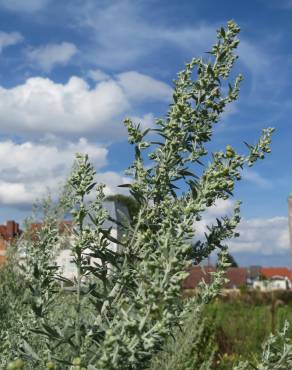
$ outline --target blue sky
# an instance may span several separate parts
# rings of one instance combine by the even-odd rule
[[[88,152],[97,170],[99,180],[106,183],[108,192],[117,192],[116,185],[127,181],[122,171],[131,163],[132,155],[122,123],[124,117],[129,116],[141,121],[145,127],[151,125],[154,119],[163,115],[170,101],[172,81],[176,74],[191,57],[202,55],[215,41],[216,29],[233,18],[241,27],[239,54],[240,58],[235,71],[245,74],[239,101],[229,107],[215,133],[215,139],[210,148],[222,149],[228,143],[243,151],[243,141],[255,143],[263,127],[272,126],[276,128],[272,146],[272,154],[245,173],[235,192],[236,198],[242,200],[241,238],[231,243],[231,250],[240,264],[290,265],[287,219],[287,196],[292,190],[291,142],[292,134],[291,118],[292,106],[292,0],[212,1],[179,0],[110,1],[88,0],[0,0],[0,186],[1,222],[11,218],[21,221],[29,214],[34,200],[45,195],[48,188],[55,195],[71,166],[76,151]],[[216,210],[211,210],[209,216],[232,209],[233,202],[218,203]]]

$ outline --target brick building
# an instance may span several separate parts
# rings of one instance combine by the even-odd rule
[[[8,243],[21,234],[21,231],[19,227],[19,224],[17,223],[13,220],[6,221],[6,225],[0,225],[0,265],[4,263],[6,260],[6,254]]]

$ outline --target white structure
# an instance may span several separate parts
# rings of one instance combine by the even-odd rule
[[[258,280],[253,282],[253,289],[256,289],[262,291],[268,291],[283,290],[287,290],[291,289],[291,284],[290,280],[286,277],[285,277],[276,276],[271,279],[267,280]]]
[[[125,218],[129,220],[129,216],[128,209],[124,205],[119,202],[111,201],[107,201],[103,203],[104,207],[108,212],[110,218],[117,221],[117,223],[109,220],[105,221],[103,226],[106,231],[111,228],[110,235],[114,238],[118,240],[121,238],[122,229],[117,225],[124,222]],[[76,275],[76,268],[75,264],[73,260],[74,258],[71,250],[65,247],[61,249],[56,258],[56,263],[60,268],[60,273],[64,278],[72,280]],[[110,242],[109,248],[114,251],[118,250],[118,246],[115,242]],[[94,263],[98,263],[98,259],[92,259],[88,262],[92,265],[94,265]],[[69,239],[68,242],[70,245],[70,241],[74,236],[69,233],[68,236]]]

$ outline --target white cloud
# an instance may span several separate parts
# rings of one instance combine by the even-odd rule
[[[33,13],[38,11],[44,8],[48,4],[50,0],[0,0],[0,5],[8,10],[12,11],[28,13]]]
[[[46,142],[34,143],[29,141],[23,143],[17,144],[10,140],[0,142],[0,178],[12,181],[24,181],[41,177],[53,177],[63,173],[71,166],[76,152],[87,153],[92,159],[96,168],[101,168],[106,164],[107,148],[89,144],[86,139],[82,138],[75,143],[69,142],[61,142],[57,145],[52,142]]]
[[[71,134],[77,136],[95,135],[100,140],[112,141],[121,138],[125,131],[121,120],[127,115],[131,116],[135,103],[150,99],[160,101],[166,101],[170,88],[165,84],[149,77],[135,72],[126,73],[106,81],[101,81],[91,88],[86,81],[78,77],[71,77],[67,83],[63,84],[57,83],[47,78],[36,77],[28,79],[24,84],[8,89],[0,86],[0,126],[1,132],[9,133],[28,134],[35,137],[42,136],[46,133]],[[139,93],[145,81],[145,88],[140,98],[134,96],[134,92]],[[149,121],[150,115],[143,117]],[[136,77],[138,86],[134,86]]]
[[[66,178],[70,172],[76,152],[88,154],[91,162],[97,171],[97,181],[107,184],[106,193],[111,194],[117,192],[116,186],[125,182],[126,178],[112,171],[99,172],[107,163],[107,159],[108,149],[102,146],[93,145],[83,138],[76,142],[65,142],[63,141],[55,143],[52,139],[41,142],[26,142],[18,144],[10,140],[0,142],[0,204],[5,205],[12,205],[16,206],[31,205],[37,198],[41,198],[47,194],[48,188],[53,196],[57,196]]]
[[[231,214],[235,206],[235,202],[233,200],[229,199],[225,200],[221,199],[217,199],[214,206],[208,208],[207,213],[209,218],[212,217],[216,217],[220,216],[229,215]]]
[[[130,181],[130,179],[116,172],[112,171],[107,171],[105,172],[98,172],[97,175],[97,181],[100,183],[106,184],[105,193],[106,195],[110,195],[118,193],[128,194],[128,188],[124,188],[118,187],[119,185],[124,184],[128,184]]]
[[[75,20],[80,28],[90,29],[91,39],[91,44],[84,54],[84,58],[88,58],[91,62],[95,60],[97,65],[115,68],[127,67],[132,63],[148,55],[169,46],[193,52],[201,53],[205,51],[215,39],[215,27],[210,27],[209,25],[201,24],[194,27],[168,27],[159,23],[149,22],[145,16],[145,11],[147,11],[147,3],[126,1],[97,2],[93,0],[83,0],[81,8],[79,3],[76,7],[72,6],[70,10],[74,14]],[[109,28],[109,23],[115,26]]]
[[[163,82],[156,80],[153,78],[137,72],[135,71],[130,71],[119,74],[117,77],[118,82],[125,92],[128,97],[133,101],[138,100],[138,101],[157,100],[170,102],[172,91],[169,85]]]
[[[131,116],[131,118],[135,123],[139,123],[142,130],[144,129],[153,127],[155,119],[152,113],[148,113],[140,117],[138,116]]]
[[[99,69],[94,69],[96,70],[90,70],[88,73],[88,77],[97,82],[106,80],[110,79],[110,76]]]
[[[23,36],[18,32],[6,32],[0,31],[0,52],[5,48],[19,43],[23,41]]]
[[[271,218],[242,219],[238,229],[240,237],[234,240],[229,243],[232,253],[250,253],[266,255],[278,255],[289,251],[289,240],[288,221],[287,217],[275,217]]]
[[[290,248],[289,243],[289,238],[288,221],[287,217],[279,216],[280,217],[247,219],[242,218],[238,226],[236,231],[239,232],[240,236],[226,242],[230,249],[231,254],[238,256],[243,255],[250,255],[250,261],[252,261],[252,256],[256,256],[257,260],[261,256],[278,256],[286,254],[288,253]],[[212,224],[219,218],[225,215],[231,215],[235,204],[233,200],[227,199],[229,200],[218,200],[214,206],[209,208],[203,215],[202,220],[194,223],[196,233],[195,240],[202,238],[205,232],[207,232],[207,226]]]
[[[208,58],[206,53],[216,41],[216,30],[222,24],[198,22],[194,25],[186,24],[174,26],[165,22],[157,22],[155,18],[144,17],[149,11],[149,4],[145,2],[123,0],[106,2],[105,1],[97,2],[93,0],[83,0],[82,5],[69,7],[74,20],[82,31],[86,30],[91,36],[83,47],[83,52],[80,56],[84,62],[90,63],[95,62],[97,66],[114,69],[119,69],[131,66],[150,57],[154,60],[158,55],[162,55],[171,48],[188,59],[204,54]],[[278,65],[276,56],[269,51],[275,43],[274,38],[269,35],[259,41],[240,36],[240,44],[237,52],[240,56],[240,60],[247,68],[251,74],[251,93],[256,94],[259,89],[270,92],[276,83],[279,84],[279,71],[273,66]],[[167,60],[161,60],[159,64],[167,63]],[[112,23],[115,27],[107,27]]]
[[[265,103],[269,102],[273,105],[278,98],[279,92],[286,83],[287,74],[285,72],[285,67],[282,71],[277,68],[279,61],[283,59],[279,53],[274,53],[270,51],[275,49],[276,41],[270,34],[265,39],[261,37],[261,41],[253,41],[245,39],[241,39],[238,50],[240,60],[248,69],[250,73],[249,81],[251,81],[250,90],[250,101],[254,104],[258,104],[259,100]]]
[[[266,189],[268,189],[272,187],[273,186],[272,182],[261,175],[257,172],[253,170],[245,169],[243,172],[242,178],[245,180],[254,184],[261,188]]]
[[[270,59],[265,52],[263,52],[259,46],[247,40],[241,40],[241,41],[238,48],[240,60],[255,74],[265,74],[267,70],[270,66]]]
[[[58,65],[62,65],[63,66],[67,64],[78,51],[77,47],[73,44],[68,42],[63,42],[59,44],[49,44],[38,48],[34,48],[30,49],[27,53],[28,60],[32,63],[33,66],[36,66],[41,69],[48,72],[53,68]]]
[[[47,132],[51,133],[45,140],[36,142],[29,141],[17,144],[11,141],[0,142],[0,203],[4,205],[13,205],[17,207],[30,204],[37,198],[41,198],[46,192],[46,187],[50,188],[52,194],[57,194],[59,186],[63,183],[71,167],[75,152],[87,152],[98,170],[97,180],[106,183],[106,193],[111,194],[122,190],[116,186],[129,180],[114,171],[101,172],[100,170],[106,163],[107,148],[94,146],[85,139],[73,143],[56,140],[52,133],[76,133],[77,136],[94,131],[100,140],[102,136],[108,140],[118,136],[124,126],[116,118],[130,109],[132,97],[131,84],[127,85],[127,74],[122,81],[118,78],[99,82],[92,90],[83,79],[72,77],[67,84],[57,84],[48,79],[40,78],[31,78],[24,84],[11,89],[0,88],[0,118],[8,132],[26,133],[40,136]],[[164,91],[165,85],[156,84],[155,79],[148,79],[145,75],[147,93],[143,98],[157,96],[157,99],[165,99]],[[146,114],[136,118],[144,127],[151,126],[154,120],[152,114]],[[137,76],[139,83],[143,83],[143,75],[129,73],[129,79],[133,83],[133,76]]]
[[[229,216],[231,215],[233,211],[235,206],[235,202],[233,200],[229,199],[225,200],[221,199],[217,199],[214,206],[208,208],[202,215],[202,219],[199,221],[195,221],[194,225],[196,233],[195,238],[196,239],[202,237],[207,230],[207,227],[212,225],[212,224],[216,223],[216,218],[219,218],[225,216]]]
[[[202,50],[207,47],[210,48],[216,39],[216,28],[208,25],[204,24],[196,27],[192,27],[176,29],[171,29],[163,28],[159,29],[159,36],[163,41],[167,41],[173,44],[178,47],[195,52],[195,46]],[[156,28],[153,32],[153,38],[155,37],[155,33],[157,30]]]

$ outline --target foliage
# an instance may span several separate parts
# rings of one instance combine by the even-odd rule
[[[234,258],[230,253],[228,253],[227,260],[231,268],[232,267],[238,267],[238,264]]]
[[[229,267],[239,267],[234,257],[229,253],[228,252],[226,257],[227,259],[228,264],[229,262]]]
[[[203,319],[199,320],[196,318],[195,322],[191,314],[182,329],[178,329],[174,332],[173,337],[169,339],[162,353],[158,356],[154,358],[151,370],[192,370],[196,369],[201,370],[210,368],[212,364],[216,350],[216,343],[214,337],[214,331],[212,325]]]
[[[236,365],[233,370],[250,370],[254,369],[261,370],[286,370],[292,368],[292,341],[287,335],[289,325],[286,321],[283,330],[276,335],[271,334],[267,341],[263,344],[263,351],[260,359],[255,363],[247,361],[245,362],[240,362],[237,367]]]
[[[108,215],[102,205],[104,200],[103,186],[95,184],[95,172],[87,156],[78,155],[72,174],[68,182],[66,204],[70,208],[73,219],[72,237],[69,245],[73,254],[76,267],[76,277],[70,281],[60,277],[53,258],[54,248],[62,242],[56,221],[49,216],[45,221],[43,227],[27,248],[28,262],[24,274],[29,291],[31,326],[29,332],[25,326],[18,349],[19,356],[25,361],[27,369],[43,369],[48,368],[102,370],[140,370],[148,368],[154,355],[162,349],[165,342],[183,324],[188,313],[192,312],[194,319],[200,316],[203,306],[216,296],[224,279],[224,270],[226,266],[226,248],[223,241],[234,236],[239,217],[238,206],[231,218],[224,217],[209,227],[204,239],[191,244],[194,233],[194,219],[199,220],[203,211],[214,204],[217,199],[227,199],[232,193],[244,165],[252,166],[258,159],[269,153],[272,129],[266,129],[256,145],[248,145],[248,155],[240,155],[229,145],[222,151],[215,152],[208,156],[206,146],[212,138],[213,126],[217,123],[227,104],[237,99],[241,76],[236,77],[234,83],[227,82],[236,59],[235,50],[239,42],[237,38],[239,27],[233,22],[229,22],[226,29],[218,30],[218,42],[210,51],[208,60],[193,59],[178,76],[174,87],[173,100],[165,119],[156,120],[156,129],[143,131],[128,118],[125,122],[129,135],[129,142],[134,145],[135,159],[127,174],[134,179],[128,186],[131,195],[140,206],[133,225],[125,220],[120,225],[125,235],[119,240],[115,239],[110,229],[103,229]],[[211,286],[202,285],[198,295],[188,302],[180,300],[180,284],[187,275],[186,269],[192,261],[199,263],[216,249],[220,251],[220,267]],[[71,308],[55,306],[60,299],[60,291],[57,287],[58,280],[63,279],[71,288],[67,291]],[[204,164],[204,157],[209,159],[209,163]],[[151,140],[155,133],[158,139]]]
[[[0,316],[1,320],[0,331],[0,354],[1,352],[0,362],[1,370],[9,359],[13,358],[13,349],[18,343],[18,337],[20,329],[18,319],[20,319],[20,313],[25,313],[27,310],[21,298],[22,297],[25,286],[24,282],[19,273],[15,248],[15,245],[11,245],[8,250],[6,263],[0,268]]]
[[[241,356],[245,359],[250,360],[261,353],[262,344],[265,340],[271,331],[270,305],[261,305],[247,304],[238,299],[234,299],[228,302],[224,302],[220,299],[208,306],[205,311],[206,315],[213,324],[219,357],[223,357],[225,354],[225,359],[236,356]]]
[[[175,329],[172,336],[168,338],[162,350],[153,358],[150,369],[153,370],[191,370],[195,369],[206,370],[210,368],[214,360],[214,355],[217,349],[215,339],[215,331],[213,327],[204,317],[204,309],[206,302],[204,299],[198,299],[208,290],[217,293],[217,283],[221,284],[224,280],[224,274],[222,276],[223,280],[217,274],[217,278],[209,287],[202,283],[199,287],[198,293],[188,304],[189,310],[187,310],[183,319],[183,326]],[[221,258],[218,267],[224,273],[224,270],[226,261]],[[226,250],[224,254],[220,256],[226,259]]]
[[[161,370],[210,369],[231,370],[241,362],[246,363],[247,369],[261,369],[263,343],[268,340],[271,330],[271,318],[270,305],[265,300],[260,304],[255,302],[247,303],[239,295],[226,301],[225,297],[220,297],[205,307],[201,314],[195,316],[192,312],[187,316],[184,326],[175,332],[173,338],[169,338],[163,351],[154,358],[151,370]],[[291,305],[283,305],[278,308],[277,313],[278,331],[285,327],[285,320],[292,321],[292,310]],[[288,327],[285,333],[285,341],[289,344],[292,338],[292,328]],[[280,342],[278,337],[273,337],[276,341],[279,349]],[[273,369],[274,364],[269,364],[268,369]]]

